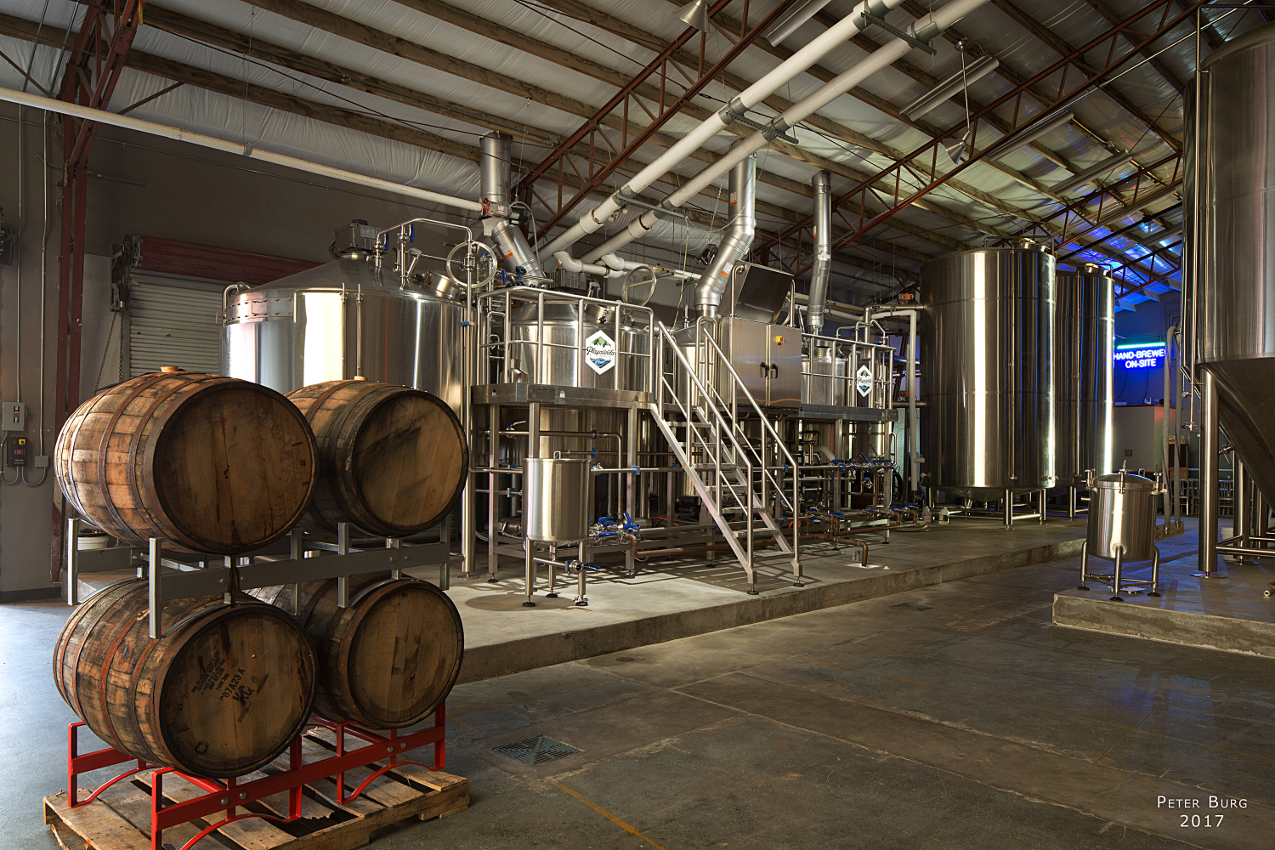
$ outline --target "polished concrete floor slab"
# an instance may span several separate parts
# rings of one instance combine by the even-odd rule
[[[786,562],[772,562],[758,568],[757,596],[748,596],[745,574],[732,557],[709,564],[670,559],[643,564],[632,579],[610,569],[590,571],[586,607],[573,605],[574,585],[559,587],[559,598],[545,598],[544,569],[533,609],[526,607],[522,565],[509,558],[491,584],[485,575],[468,579],[453,572],[450,594],[459,608],[466,628],[466,658],[461,681],[472,681],[630,648],[774,619],[1076,554],[1084,533],[1084,522],[1054,519],[1044,524],[1024,521],[1010,530],[987,520],[968,520],[892,532],[887,544],[870,535],[869,569],[861,568],[857,548],[813,542],[803,549],[801,587],[796,587]],[[421,578],[432,578],[429,571],[420,571]]]
[[[1087,591],[1071,589],[1056,595],[1053,608],[1055,623],[1066,626],[1275,658],[1275,595],[1265,595],[1275,588],[1275,565],[1269,560],[1219,558],[1219,571],[1212,577],[1198,576],[1195,525],[1192,521],[1185,536],[1161,541],[1162,563],[1158,598],[1139,592],[1123,592],[1118,601],[1113,598],[1110,588],[1090,580]],[[1134,578],[1148,578],[1149,564],[1135,565]],[[1091,568],[1110,573],[1111,564],[1091,559]]]
[[[449,698],[449,770],[471,780],[472,806],[451,818],[389,829],[372,841],[372,850],[511,848],[664,848],[1006,848],[1151,850],[1194,847],[1245,850],[1270,847],[1275,830],[1275,660],[1060,627],[1051,622],[1052,597],[1078,581],[1078,558],[1014,568],[768,621],[634,648],[459,685]],[[64,785],[59,760],[70,713],[53,689],[47,658],[67,608],[50,603],[0,606],[0,724],[13,757],[0,768],[0,846],[53,850],[57,846],[39,822],[39,798]],[[493,748],[544,734],[578,749],[573,755],[532,767],[514,761]]]

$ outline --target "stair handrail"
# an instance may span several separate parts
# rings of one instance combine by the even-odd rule
[[[756,413],[763,429],[763,438],[767,433],[793,473],[793,488],[791,499],[784,495],[782,487],[771,474],[766,464],[764,454],[759,458],[761,472],[785,501],[789,502],[789,508],[793,516],[793,551],[797,552],[798,530],[800,522],[797,509],[800,483],[799,478],[799,467],[794,458],[783,444],[774,428],[725,355],[712,333],[715,327],[714,321],[707,317],[700,317],[696,322],[697,345],[700,338],[705,339],[712,347],[716,356],[715,362],[726,369],[734,386],[736,400],[742,394]],[[703,329],[707,326],[707,332]]]
[[[736,438],[736,429],[721,412],[717,405],[711,403],[715,392],[701,381],[694,368],[683,353],[669,328],[662,322],[657,322],[656,327],[661,342],[656,367],[659,371],[659,378],[656,383],[658,407],[662,410],[665,402],[665,387],[669,389],[674,402],[686,420],[688,432],[695,428],[692,407],[707,419],[703,410],[690,404],[690,399],[684,404],[675,387],[669,383],[664,365],[664,351],[670,349],[681,365],[691,385],[710,403],[705,405],[711,412],[720,444],[720,435],[724,432],[734,448],[735,463],[742,459],[747,471],[747,487],[744,499],[728,485],[724,485],[739,506],[745,510],[747,529],[747,554],[751,563],[753,547],[754,504],[751,484],[755,465],[749,454]],[[719,451],[716,488],[717,500],[716,506],[720,513],[723,484],[720,473],[720,455]],[[699,475],[694,469],[689,468],[688,474]]]

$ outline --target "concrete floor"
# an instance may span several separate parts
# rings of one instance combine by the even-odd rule
[[[1275,566],[1269,561],[1220,559],[1218,574],[1207,578],[1194,575],[1198,570],[1196,521],[1190,520],[1185,535],[1161,541],[1160,598],[1125,592],[1120,602],[1112,601],[1110,588],[1091,580],[1089,592],[1072,589],[1055,596],[1054,620],[1057,624],[1170,642],[1275,657],[1275,598],[1263,594],[1275,585]],[[1142,579],[1150,577],[1150,563],[1135,564],[1131,578]],[[1111,573],[1112,562],[1091,559],[1090,570]]]
[[[451,695],[448,770],[471,779],[472,807],[452,818],[389,830],[372,844],[378,850],[432,846],[455,848],[827,848],[1269,848],[1275,834],[1275,660],[1057,627],[1049,621],[1052,595],[1077,583],[1078,558],[1021,568],[461,685]],[[49,603],[0,607],[0,723],[8,755],[0,773],[0,847],[56,848],[39,821],[39,798],[63,786],[60,759],[69,711],[53,689],[47,658],[68,608]],[[492,749],[540,733],[570,744],[581,752],[535,767],[519,764]],[[1209,797],[1244,800],[1217,824]],[[1184,810],[1156,804],[1159,797],[1199,801],[1199,807]]]
[[[869,568],[861,568],[858,547],[810,541],[802,547],[802,587],[794,587],[789,563],[780,559],[758,566],[757,596],[747,596],[746,576],[732,556],[711,564],[666,559],[639,565],[639,574],[630,580],[613,569],[589,572],[588,607],[573,606],[575,583],[559,587],[560,598],[545,598],[547,572],[541,567],[535,608],[524,608],[525,592],[522,563],[504,558],[496,585],[486,582],[485,557],[481,576],[466,580],[453,568],[450,595],[460,610],[466,633],[466,658],[460,681],[474,681],[657,642],[765,621],[1080,553],[1085,522],[1056,519],[1044,524],[1026,521],[1007,531],[996,521],[968,520],[892,532],[887,544],[870,534]],[[436,580],[433,568],[414,571],[423,579]]]

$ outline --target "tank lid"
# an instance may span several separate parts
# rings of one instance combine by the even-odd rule
[[[1157,486],[1155,481],[1128,471],[1125,466],[1120,471],[1095,477],[1091,486],[1104,489],[1141,490],[1152,491],[1156,490]]]

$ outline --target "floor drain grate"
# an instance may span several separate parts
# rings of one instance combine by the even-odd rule
[[[911,603],[899,603],[890,607],[918,611],[922,611],[931,610],[934,606]]]
[[[494,750],[520,762],[531,765],[536,765],[557,759],[580,751],[570,746],[543,736],[538,736],[521,741],[495,748]]]

